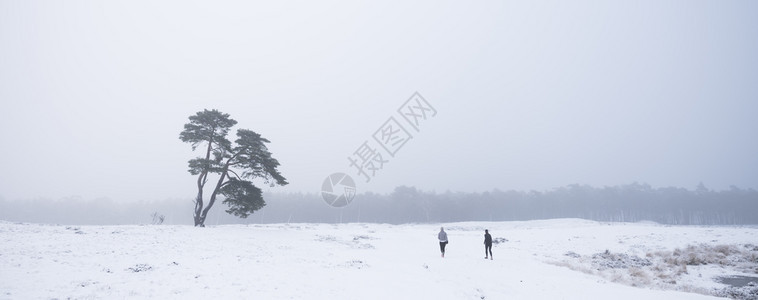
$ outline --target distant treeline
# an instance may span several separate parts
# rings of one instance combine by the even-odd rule
[[[557,218],[580,218],[599,221],[622,222],[652,221],[664,224],[691,225],[725,225],[758,224],[758,190],[734,188],[718,191],[709,190],[701,184],[694,190],[679,188],[653,188],[646,184],[636,184],[598,188],[582,185],[572,185],[543,192],[501,191],[497,190],[480,193],[447,192],[443,193],[425,192],[412,187],[400,186],[389,194],[364,193],[357,195],[351,204],[342,208],[329,207],[318,194],[288,193],[268,193],[264,195],[267,205],[246,219],[240,219],[226,214],[224,205],[217,201],[208,217],[207,224],[312,222],[327,223],[355,222],[390,223],[440,223],[470,221],[508,221]],[[9,202],[0,200],[0,220],[13,221],[64,224],[151,224],[151,214],[156,213],[166,216],[164,224],[192,224],[192,201],[188,199],[118,204],[105,199],[89,201],[74,199],[64,199],[59,201],[42,200]]]
[[[368,193],[358,195],[349,206],[339,209],[326,206],[318,196],[297,194],[277,195],[258,217],[261,222],[369,222],[394,223],[438,223],[468,221],[509,221],[560,218],[580,218],[600,221],[623,222],[653,221],[658,223],[688,225],[758,224],[758,191],[733,187],[729,190],[717,191],[708,190],[701,183],[695,191],[679,188],[653,188],[646,184],[634,184],[621,186],[597,188],[584,185],[572,185],[543,192],[495,191],[480,193],[438,193],[424,192],[412,187],[398,186],[393,193],[387,195]]]

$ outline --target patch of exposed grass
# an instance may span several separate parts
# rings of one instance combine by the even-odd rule
[[[758,274],[758,247],[751,244],[737,245],[733,244],[725,245],[719,245],[697,244],[675,249],[671,251],[659,251],[647,253],[644,258],[624,253],[613,253],[607,250],[596,254],[583,256],[573,252],[567,252],[563,260],[552,264],[589,274],[597,275],[614,282],[640,287],[649,287],[667,290],[674,290],[704,294],[737,299],[758,299],[758,288],[752,287],[737,288],[732,287],[710,290],[703,288],[682,284],[682,278],[689,273],[688,267],[708,265],[712,265],[727,269],[734,273]]]

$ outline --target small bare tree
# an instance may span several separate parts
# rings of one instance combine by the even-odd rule
[[[163,215],[158,214],[158,212],[155,212],[151,215],[152,219],[152,224],[155,225],[160,225],[164,222],[165,216]]]

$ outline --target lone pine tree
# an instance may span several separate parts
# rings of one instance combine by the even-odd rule
[[[193,151],[202,146],[204,150],[204,156],[189,160],[189,172],[197,177],[197,195],[195,199],[194,218],[194,225],[203,227],[208,213],[220,194],[224,197],[223,203],[230,207],[225,212],[244,218],[266,205],[261,190],[253,184],[252,180],[256,178],[262,178],[266,184],[275,185],[285,185],[289,182],[276,170],[280,163],[272,157],[266,146],[270,141],[253,131],[245,129],[237,129],[237,138],[233,145],[227,138],[229,131],[238,122],[230,118],[229,114],[222,113],[217,110],[207,110],[207,109],[189,117],[190,122],[184,125],[184,129],[180,134],[180,139],[184,142],[191,143]],[[205,186],[209,179],[209,173],[219,176],[211,192],[207,205],[205,205],[204,192]]]

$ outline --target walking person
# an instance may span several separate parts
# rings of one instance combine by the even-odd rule
[[[492,238],[487,229],[485,229],[484,241],[485,249],[485,259],[489,258],[489,259],[493,260],[492,250]]]
[[[445,248],[448,243],[447,233],[445,232],[443,226],[442,228],[441,226],[440,231],[438,234],[439,243],[440,245],[441,257],[444,258],[445,252]]]

